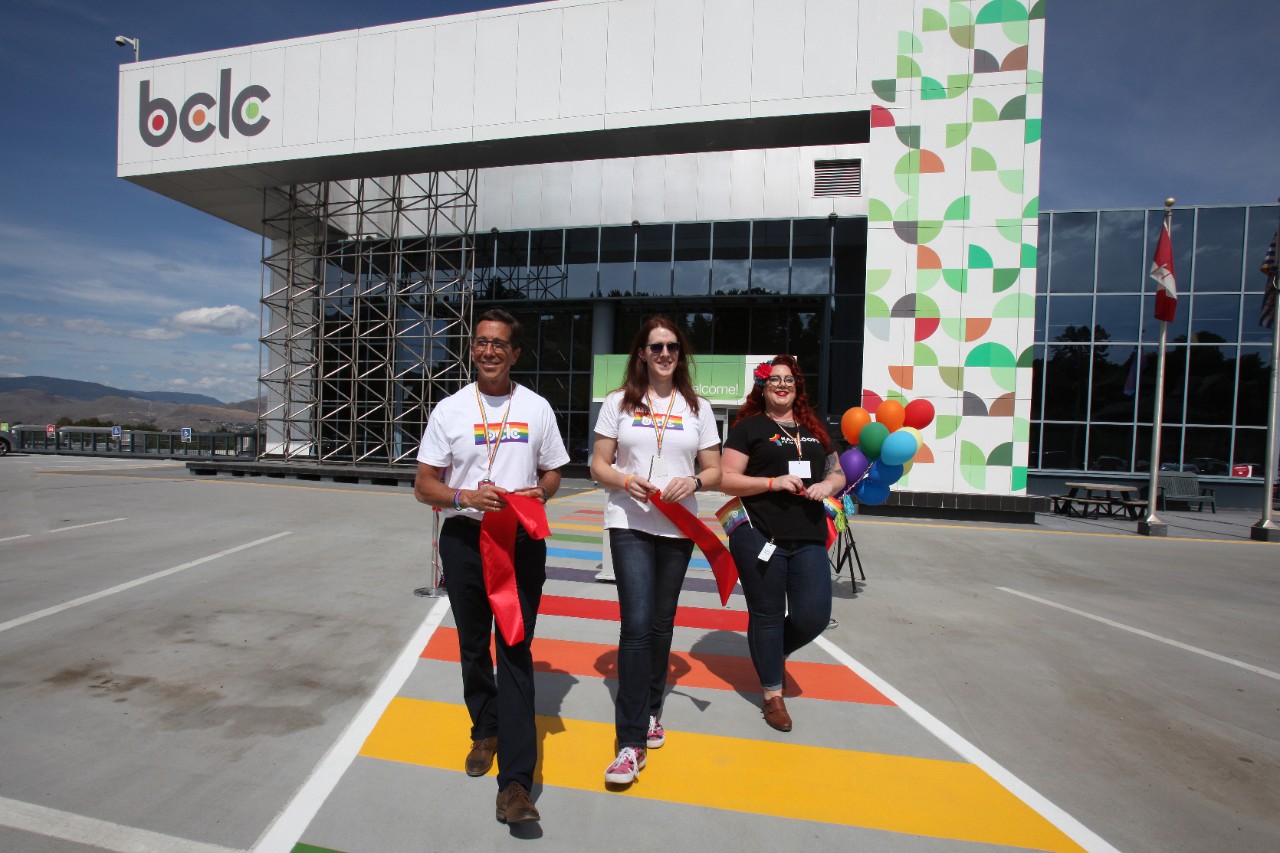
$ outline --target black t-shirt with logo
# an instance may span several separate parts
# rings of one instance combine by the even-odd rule
[[[789,474],[789,463],[800,458],[809,462],[810,476],[803,481],[807,487],[823,479],[828,454],[818,439],[801,425],[781,427],[764,413],[744,419],[730,430],[724,447],[744,453],[748,458],[744,474],[753,477],[779,477]],[[742,497],[753,525],[770,538],[782,541],[826,541],[827,533],[826,516],[822,503],[783,490]],[[795,438],[799,435],[802,455],[798,458]]]

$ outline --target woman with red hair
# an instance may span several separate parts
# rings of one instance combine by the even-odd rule
[[[732,531],[729,541],[750,614],[747,635],[751,657],[762,685],[764,721],[779,731],[789,732],[793,727],[783,699],[784,658],[815,639],[827,627],[831,613],[832,593],[826,543],[827,525],[823,500],[841,490],[846,482],[831,440],[808,404],[803,374],[794,356],[780,355],[756,368],[755,385],[731,426],[722,458],[722,492],[741,497],[749,520]]]

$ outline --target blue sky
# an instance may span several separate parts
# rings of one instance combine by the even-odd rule
[[[0,53],[0,106],[6,132],[0,135],[5,200],[0,218],[0,376],[53,375],[142,390],[186,390],[232,401],[253,397],[258,367],[259,238],[116,178],[117,67],[132,55],[112,42],[116,34],[140,37],[143,60],[512,4],[458,0],[329,0],[197,3],[186,0],[20,0],[7,6],[5,48]],[[1280,19],[1274,0],[1049,0],[1046,36],[1042,209],[1156,206],[1169,194],[1186,204],[1269,203],[1280,193]]]

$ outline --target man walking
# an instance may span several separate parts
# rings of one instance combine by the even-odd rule
[[[496,755],[498,763],[497,819],[511,824],[541,819],[529,795],[538,753],[531,644],[545,578],[546,544],[517,527],[512,553],[498,557],[514,566],[514,585],[524,637],[499,630],[497,637],[497,681],[489,649],[496,611],[500,628],[516,615],[501,609],[511,596],[496,596],[491,603],[481,555],[482,525],[485,514],[507,510],[509,494],[546,501],[557,491],[561,479],[558,469],[569,461],[551,407],[544,398],[510,380],[510,372],[520,355],[521,326],[510,313],[497,309],[483,312],[475,326],[470,355],[478,379],[439,403],[432,412],[419,450],[415,492],[417,501],[443,509],[446,518],[439,534],[439,553],[447,580],[450,605],[458,631],[464,698],[471,720],[471,748],[464,765],[469,776],[488,774]],[[493,558],[494,538],[485,539],[485,560]]]

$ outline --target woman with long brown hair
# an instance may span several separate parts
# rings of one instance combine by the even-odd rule
[[[663,746],[666,733],[660,721],[678,598],[694,544],[650,502],[659,492],[663,501],[678,502],[697,515],[695,492],[720,486],[719,438],[711,405],[694,392],[688,368],[689,348],[685,334],[666,316],[650,317],[637,332],[629,352],[623,386],[607,395],[597,421],[591,470],[593,479],[609,491],[605,515],[620,604],[620,628],[615,721],[619,753],[604,775],[609,784],[630,784],[646,762],[646,750]]]
[[[827,524],[823,500],[841,490],[846,482],[833,444],[809,405],[803,374],[794,356],[780,355],[755,370],[755,385],[737,415],[725,443],[721,491],[741,497],[749,520],[733,530],[729,543],[749,609],[748,645],[762,687],[764,720],[772,727],[785,733],[793,727],[783,699],[785,658],[820,635],[830,619],[832,594],[826,544]]]

